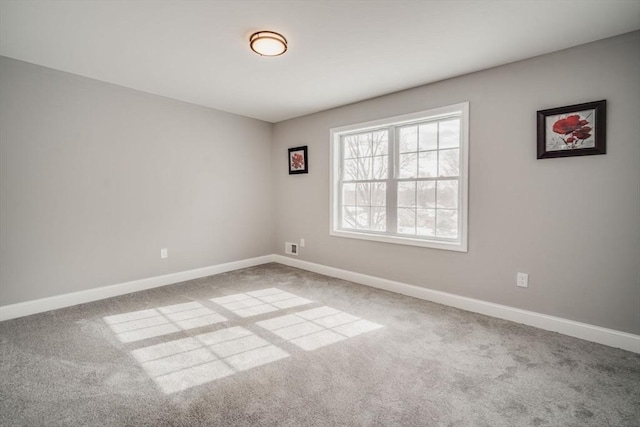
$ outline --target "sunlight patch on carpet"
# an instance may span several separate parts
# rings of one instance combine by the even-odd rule
[[[197,302],[184,303],[104,317],[103,319],[109,326],[121,342],[127,343],[155,337],[223,322],[228,319]]]
[[[308,310],[257,322],[256,324],[261,327],[305,350],[309,351],[384,327],[383,326],[329,307],[324,306]]]
[[[244,318],[288,308],[295,307],[312,303],[312,301],[281,290],[276,288],[270,288],[266,289],[216,298],[212,298],[210,301],[221,306],[239,316]]]
[[[162,391],[168,394],[178,392],[253,368],[289,357],[288,353],[242,327],[234,327],[132,350],[131,353]]]
[[[273,334],[305,351],[311,351],[380,328],[384,326],[327,306],[319,307],[255,322],[258,327],[255,332],[240,326],[233,326],[233,322],[200,302],[194,301],[103,317],[105,322],[121,342],[139,346],[129,352],[165,394],[175,393],[250,369],[290,357],[289,353],[256,334],[263,329],[265,336],[273,338]],[[236,321],[253,316],[301,306],[313,303],[309,300],[276,288],[270,288],[213,298],[203,303],[208,304],[213,303],[229,311]],[[225,328],[190,336],[183,332],[202,327],[209,327],[224,322]],[[142,347],[145,343],[139,341],[156,338],[180,332],[181,337],[166,337],[168,341]]]

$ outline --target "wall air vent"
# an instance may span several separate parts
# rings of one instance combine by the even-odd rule
[[[296,243],[289,242],[285,242],[285,254],[291,255],[298,256],[298,244]]]

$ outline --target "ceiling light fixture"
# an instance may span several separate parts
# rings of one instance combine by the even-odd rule
[[[270,31],[260,31],[250,35],[250,48],[256,53],[262,56],[278,56],[284,54],[287,50],[287,40],[280,34]]]

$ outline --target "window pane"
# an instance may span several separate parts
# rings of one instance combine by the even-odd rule
[[[349,135],[344,137],[344,158],[353,158],[357,157],[357,137],[352,135]]]
[[[437,149],[438,122],[431,123],[425,124],[419,126],[419,150],[422,151],[429,150],[433,150]]]
[[[459,149],[448,149],[439,151],[439,176],[446,177],[459,176]]]
[[[358,166],[357,177],[358,181],[359,180],[371,179],[371,157],[367,157],[365,158],[358,158],[357,161]]]
[[[343,187],[342,196],[342,204],[344,205],[348,205],[353,206],[356,204],[355,191],[356,189],[355,184],[343,184],[342,189]]]
[[[417,154],[413,153],[411,154],[400,154],[399,157],[399,178],[404,178],[417,177]]]
[[[460,133],[460,119],[456,119],[448,120],[439,122],[439,149],[459,147]]]
[[[435,208],[436,198],[435,187],[436,189],[436,182],[417,182],[417,206],[424,208]]]
[[[343,172],[343,180],[347,181],[351,180],[355,180],[357,177],[357,159],[349,159],[344,161]]]
[[[372,194],[371,201],[371,205],[374,206],[382,207],[386,206],[386,183],[372,183],[371,186]]]
[[[383,130],[381,131],[373,132],[372,135],[373,151],[373,155],[388,155],[388,130]]]
[[[371,229],[378,231],[386,231],[386,208],[374,207],[371,210]]]
[[[457,223],[457,210],[438,209],[437,212],[436,235],[439,237],[453,238],[457,238],[458,233],[457,228],[458,224]]]
[[[341,228],[352,229],[356,228],[356,207],[344,207],[342,211],[343,215],[342,216],[342,223]]]
[[[397,232],[404,234],[411,234],[415,235],[415,215],[416,213],[414,209],[398,208],[397,228],[398,228]]]
[[[356,207],[356,228],[361,229],[369,229],[369,219],[370,207]]]
[[[466,223],[461,227],[460,220],[467,217],[467,159],[468,103],[462,103],[429,111],[366,123],[349,125],[331,129],[331,183],[333,196],[330,201],[332,218],[338,218],[331,235],[365,239],[450,250],[466,251]]]
[[[361,134],[357,135],[358,145],[358,157],[367,157],[372,155],[372,148],[371,133]]]
[[[417,126],[411,126],[407,127],[400,128],[400,136],[399,151],[400,153],[413,152],[417,151]]]
[[[371,192],[369,183],[357,183],[356,204],[360,207],[367,207],[371,205]]]
[[[377,156],[373,158],[373,179],[386,179],[388,174],[387,164],[388,162],[388,156]]]
[[[437,181],[437,208],[445,208],[456,209],[458,206],[458,181]]]
[[[398,182],[398,189],[397,193],[398,197],[398,207],[405,207],[414,208],[416,203],[415,196],[416,182]]]
[[[435,236],[435,209],[417,209],[417,234],[424,236]]]
[[[430,151],[428,152],[423,152],[419,153],[419,177],[433,177],[437,176],[437,151]]]

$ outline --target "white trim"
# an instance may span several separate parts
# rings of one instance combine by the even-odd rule
[[[436,120],[445,118],[463,109],[468,108],[469,102],[464,102],[447,106],[434,108],[427,110],[411,113],[370,121],[336,127],[331,129],[332,132],[341,133],[348,133],[354,131],[361,131],[372,130],[390,125],[402,125],[424,120],[425,117]]]
[[[566,335],[633,352],[640,353],[640,335],[636,335],[557,317],[457,295],[381,278],[336,268],[301,260],[288,258],[280,255],[273,255],[274,262],[365,285],[465,310],[515,322]]]
[[[417,286],[287,257],[277,254],[264,256],[159,276],[103,287],[8,305],[0,306],[0,321],[16,318],[149,289],[263,264],[274,262],[341,279],[465,310],[515,322],[633,352],[640,353],[640,335],[636,335],[561,318],[434,290]]]
[[[336,237],[351,238],[453,251],[468,252],[468,196],[469,174],[469,101],[448,106],[389,118],[337,127],[329,129],[330,139],[330,160],[329,164],[330,182],[329,202],[330,210],[330,221],[329,234]],[[458,196],[458,213],[459,237],[452,240],[415,236],[408,236],[393,232],[389,229],[385,232],[378,232],[371,230],[361,230],[341,229],[340,222],[342,205],[340,203],[341,164],[343,155],[341,145],[341,137],[350,133],[370,131],[383,128],[387,129],[409,124],[422,122],[426,120],[442,120],[448,117],[459,117],[461,125],[460,134],[460,170],[458,180],[460,190]],[[381,182],[387,182],[387,196],[393,196],[398,178],[393,176]],[[392,155],[395,136],[395,130],[389,134],[389,157],[397,160],[396,156]],[[392,217],[388,216],[388,221],[395,221]],[[388,213],[394,210],[388,211],[392,206],[387,205]]]
[[[91,289],[7,305],[0,307],[0,321],[21,317],[89,302],[131,293],[181,282],[263,264],[273,262],[273,254],[259,257],[242,260],[174,273]]]
[[[434,249],[440,249],[461,252],[467,252],[466,239],[465,235],[462,239],[462,244],[458,241],[448,241],[428,240],[422,239],[409,235],[386,235],[369,233],[365,231],[352,230],[331,230],[330,235],[337,237],[351,238],[389,243],[395,244],[416,246]]]

